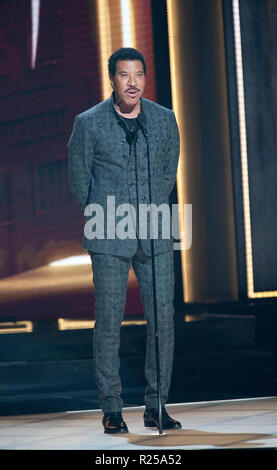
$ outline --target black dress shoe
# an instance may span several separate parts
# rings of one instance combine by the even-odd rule
[[[159,411],[158,409],[146,408],[145,412],[144,413],[144,423],[145,427],[159,427]],[[175,420],[171,417],[168,414],[165,408],[166,407],[162,407],[162,425],[163,429],[179,429],[182,427],[180,422],[179,422]]]
[[[104,427],[104,433],[110,434],[119,433],[128,433],[128,429],[126,424],[123,419],[122,416],[121,412],[110,412],[112,413],[108,413],[104,414],[103,418],[102,423]]]

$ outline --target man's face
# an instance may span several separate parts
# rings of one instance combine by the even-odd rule
[[[142,62],[139,60],[124,60],[116,62],[116,72],[114,77],[110,77],[115,94],[116,99],[116,103],[123,108],[129,109],[133,109],[138,102],[144,91],[145,85],[145,76]]]

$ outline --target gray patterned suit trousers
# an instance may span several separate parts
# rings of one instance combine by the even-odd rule
[[[129,270],[132,265],[138,281],[145,319],[147,323],[145,370],[146,387],[145,392],[145,406],[153,408],[158,408],[155,337],[152,268],[152,257],[144,254],[139,241],[137,250],[133,257],[125,257],[89,251],[92,263],[95,298],[95,320],[93,350],[94,372],[99,395],[99,404],[104,413],[121,411],[123,404],[121,396],[122,386],[119,372],[120,364],[119,350],[120,346],[120,330],[125,308]],[[174,266],[173,249],[154,256],[155,262],[157,310],[159,339],[160,365],[161,401],[163,407],[167,400],[170,386],[172,370],[174,342]]]

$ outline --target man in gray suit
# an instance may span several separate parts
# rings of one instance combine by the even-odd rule
[[[160,361],[160,374],[163,429],[181,428],[181,424],[169,416],[165,407],[168,396],[171,379],[174,343],[173,303],[174,292],[173,238],[169,231],[164,235],[164,221],[158,217],[159,211],[155,213],[156,231],[153,237],[153,228],[141,208],[149,208],[149,203],[158,208],[169,209],[169,196],[175,183],[179,156],[179,132],[173,111],[142,97],[145,88],[146,66],[144,58],[140,52],[132,48],[121,48],[113,53],[109,59],[109,75],[113,91],[109,98],[76,116],[68,145],[69,153],[69,186],[84,212],[85,222],[83,245],[91,257],[95,295],[95,319],[93,349],[94,371],[99,394],[99,404],[103,411],[104,433],[129,432],[122,416],[121,382],[119,372],[120,329],[125,307],[129,270],[132,263],[139,285],[145,318],[147,322],[147,340],[145,366],[145,377],[146,381],[144,423],[148,427],[158,427],[159,423],[154,317],[152,254],[155,262],[157,307]],[[171,224],[166,217],[166,228]],[[154,245],[151,251],[151,237]],[[122,217],[127,211],[127,217]]]

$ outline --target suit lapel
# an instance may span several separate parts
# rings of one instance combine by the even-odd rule
[[[153,163],[155,159],[156,147],[155,143],[156,135],[156,120],[155,115],[152,114],[150,110],[147,101],[143,98],[141,98],[141,104],[142,110],[145,114],[146,118],[146,128],[148,136],[149,155],[150,157],[150,166],[152,161]]]

